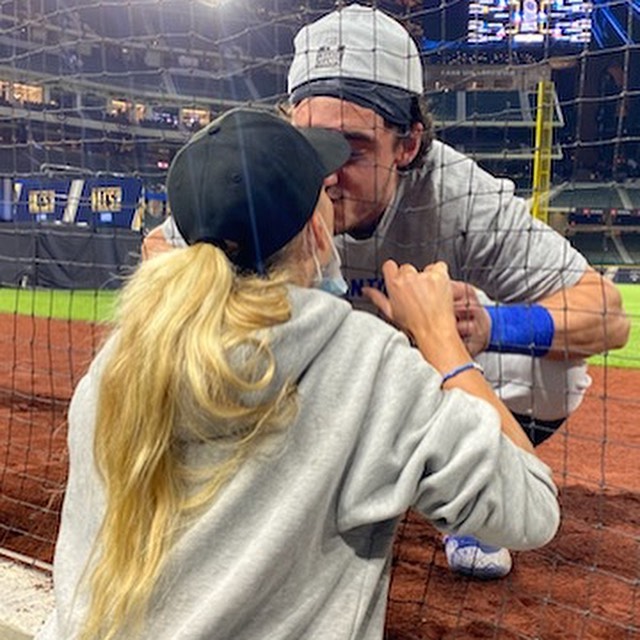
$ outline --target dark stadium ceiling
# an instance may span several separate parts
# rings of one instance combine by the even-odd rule
[[[167,44],[174,39],[184,40],[185,36],[189,36],[188,46],[206,49],[215,43],[223,43],[226,37],[236,41],[244,32],[254,34],[262,32],[262,38],[257,36],[252,44],[260,55],[290,51],[292,36],[300,26],[340,5],[351,4],[334,0],[61,0],[19,0],[15,1],[0,1],[3,18],[14,18],[15,26],[38,22],[45,16],[52,27],[73,31],[78,30],[111,39],[127,39],[138,38],[149,43],[158,37],[167,39]],[[418,10],[423,3],[415,0],[390,0],[374,2],[363,0],[361,4],[371,4],[403,18]],[[283,30],[277,39],[273,38],[273,27]]]
[[[51,80],[33,74],[63,75],[88,89],[92,83],[125,88],[130,98],[133,90],[143,99],[148,96],[150,82],[164,95],[178,97],[190,94],[193,98],[217,96],[223,102],[276,98],[284,92],[286,71],[291,57],[293,37],[300,27],[340,5],[334,0],[153,0],[0,0],[0,65],[5,71],[9,64],[16,80],[46,82]],[[402,18],[419,16],[421,3],[414,0],[387,1],[371,3]],[[408,21],[415,31],[417,23]]]

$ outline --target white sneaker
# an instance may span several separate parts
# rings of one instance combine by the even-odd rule
[[[510,552],[506,549],[484,544],[472,536],[445,536],[444,541],[445,552],[448,564],[451,570],[460,574],[476,578],[488,580],[501,578],[505,576],[511,571],[512,563]]]

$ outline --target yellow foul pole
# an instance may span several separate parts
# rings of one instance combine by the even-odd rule
[[[538,82],[537,99],[534,160],[533,168],[532,211],[533,216],[547,223],[548,217],[549,194],[551,179],[551,161],[553,137],[554,89],[554,82],[547,80],[542,80]]]

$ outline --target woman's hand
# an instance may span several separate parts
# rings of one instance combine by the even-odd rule
[[[447,265],[442,261],[429,265],[420,271],[410,264],[399,265],[391,259],[384,263],[382,270],[388,295],[370,288],[365,291],[366,295],[389,320],[413,339],[427,359],[435,363],[440,360],[439,355],[445,350],[454,346],[457,353],[462,343],[457,331],[452,283],[449,277]],[[468,356],[465,348],[463,353]]]

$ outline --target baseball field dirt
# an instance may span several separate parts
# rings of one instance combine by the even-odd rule
[[[387,640],[518,639],[640,640],[640,432],[638,425],[640,370],[592,367],[593,385],[581,407],[555,435],[538,449],[540,456],[552,467],[560,492],[563,515],[562,526],[555,540],[542,550],[514,553],[514,569],[507,578],[494,582],[481,582],[452,575],[446,565],[439,532],[412,512],[402,522],[394,552],[392,581],[387,620]],[[52,561],[66,474],[66,412],[71,393],[105,334],[106,328],[88,323],[0,315],[0,369],[0,547],[46,562]]]

